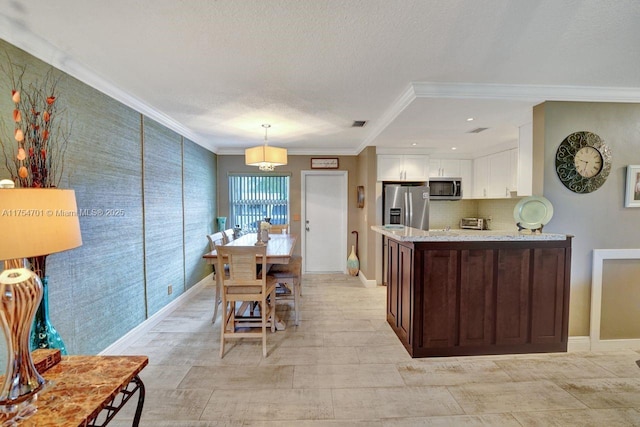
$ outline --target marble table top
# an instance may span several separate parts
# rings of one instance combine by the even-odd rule
[[[102,410],[148,363],[148,356],[63,356],[60,362],[40,373],[50,383],[38,394],[37,407],[37,413],[19,422],[19,426],[55,427],[62,426],[86,426],[87,422],[97,417]],[[47,353],[39,353],[38,349],[33,356],[34,363],[38,363],[37,359]],[[6,415],[0,414],[0,424],[6,419]]]

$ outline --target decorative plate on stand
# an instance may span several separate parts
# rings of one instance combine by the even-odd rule
[[[536,232],[542,232],[542,228],[550,221],[553,215],[553,207],[548,199],[536,196],[532,196],[521,199],[514,208],[514,218],[519,230],[527,229]]]

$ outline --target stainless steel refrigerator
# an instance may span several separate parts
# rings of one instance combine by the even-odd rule
[[[423,183],[401,184],[392,183],[383,185],[383,225],[404,225],[418,229],[429,230],[429,187]],[[383,283],[387,285],[387,245],[383,243]]]
[[[425,230],[429,230],[429,187],[424,185],[387,184],[384,187],[384,225],[397,224]]]

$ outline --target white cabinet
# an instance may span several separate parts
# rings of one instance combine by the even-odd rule
[[[468,160],[450,159],[430,159],[429,164],[429,177],[461,177],[461,172],[462,162],[466,162]]]
[[[517,192],[518,188],[519,170],[519,149],[513,149],[508,151],[510,156],[509,163],[510,168],[509,177],[509,183],[508,187],[510,192]]]
[[[518,171],[518,149],[513,149],[481,157],[474,159],[474,189],[473,194],[474,198],[507,198],[511,197],[511,193],[517,191]]]
[[[460,176],[462,184],[462,199],[468,199],[472,198],[473,178],[472,164],[472,160],[459,160],[460,172],[458,176]]]
[[[488,155],[474,159],[473,164],[473,198],[486,198],[488,191],[489,161]]]
[[[383,154],[377,156],[377,181],[428,181],[429,155],[418,155],[411,154],[405,155]]]
[[[472,160],[468,159],[429,159],[429,178],[442,177],[460,177],[462,184],[462,198],[465,199],[473,198],[473,183]]]
[[[488,172],[487,197],[492,198],[501,198],[509,196],[510,169],[509,162],[511,157],[508,151],[504,151],[488,156]]]

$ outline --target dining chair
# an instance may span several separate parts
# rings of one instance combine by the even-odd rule
[[[288,264],[273,264],[269,271],[269,275],[273,276],[275,280],[278,284],[278,288],[276,294],[276,300],[294,300],[294,324],[297,326],[300,322],[300,298],[302,295],[301,291],[302,269],[302,257],[298,256],[292,256]]]
[[[227,229],[222,232],[223,233],[223,237],[225,241],[225,245],[226,244],[234,240],[235,240],[234,231],[233,229]]]
[[[270,226],[270,228],[269,232],[272,234],[279,234],[283,233],[283,232],[288,234],[289,232],[289,225],[287,224],[275,224]]]
[[[227,339],[250,338],[262,338],[263,357],[267,357],[267,326],[271,326],[271,332],[275,332],[276,319],[275,314],[276,292],[276,281],[267,274],[256,274],[256,264],[261,265],[261,272],[267,272],[266,246],[222,246],[217,249],[218,253],[217,261],[219,268],[224,268],[224,256],[229,264],[229,277],[222,277],[222,315],[221,334],[220,357],[224,357],[225,343]],[[257,302],[260,316],[245,316],[245,307]],[[240,309],[237,309],[237,302],[241,302]],[[254,332],[255,328],[260,328],[260,332]]]
[[[219,271],[223,276],[228,275],[228,266],[226,265],[221,269],[217,269],[217,265],[214,265],[214,279],[216,283],[216,287],[214,305],[214,310],[212,318],[212,323],[215,323],[215,319],[217,318],[218,306],[221,300],[221,285],[219,281],[217,275]],[[223,232],[217,232],[206,236],[208,237],[211,252],[218,249],[217,248],[225,244]]]

